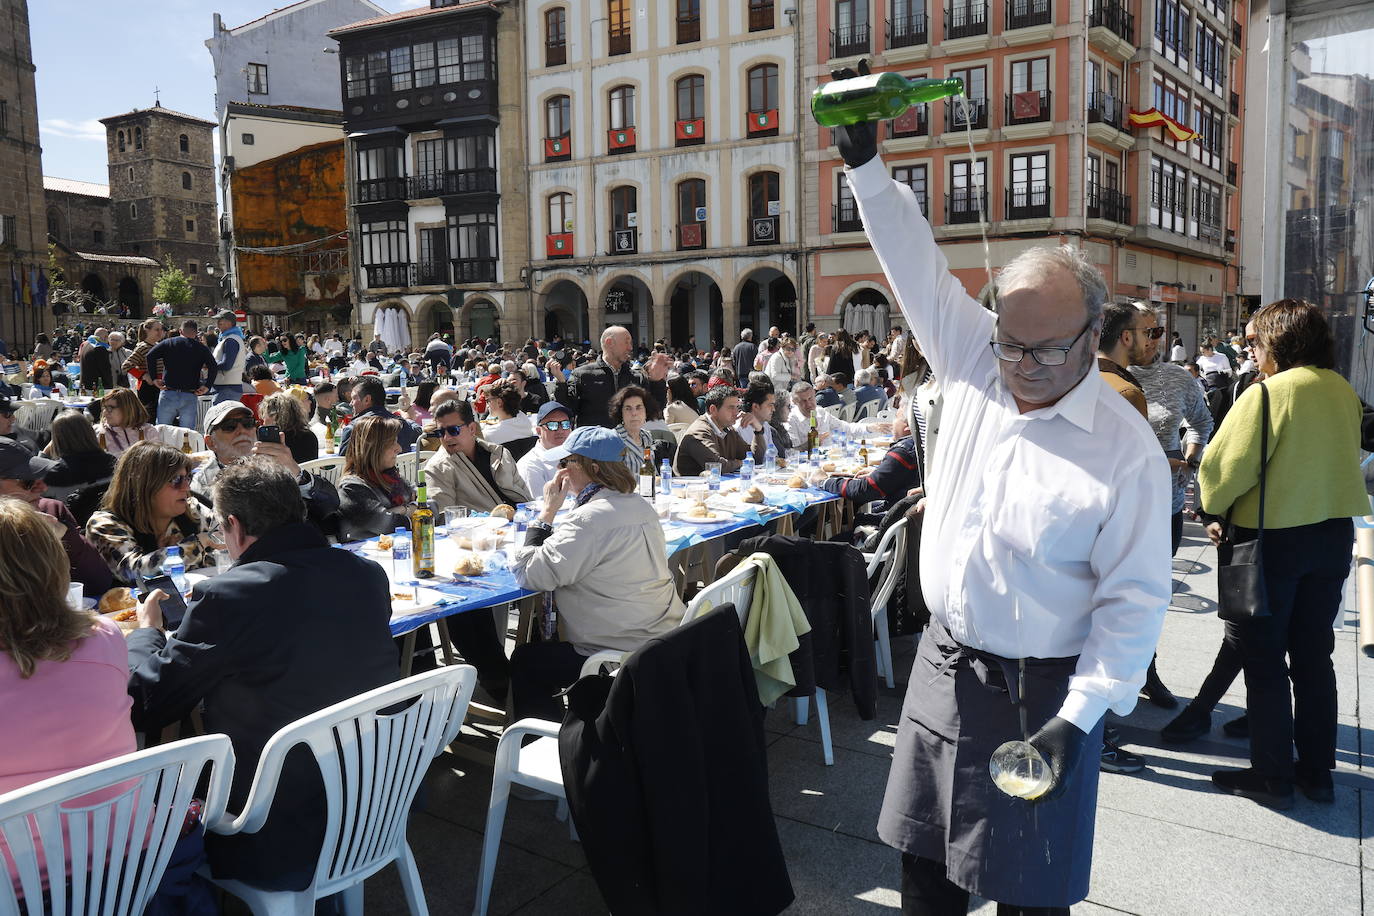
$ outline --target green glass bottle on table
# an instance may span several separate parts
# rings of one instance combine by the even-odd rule
[[[936,79],[909,79],[891,71],[826,82],[813,92],[811,103],[812,115],[821,126],[834,127],[870,121],[889,120],[900,116],[911,106],[964,94],[963,81],[958,78]]]
[[[413,543],[413,574],[418,578],[432,578],[435,574],[435,548],[434,544],[435,532],[434,514],[428,503],[424,469],[421,465],[417,470],[417,507],[411,514],[411,528]]]

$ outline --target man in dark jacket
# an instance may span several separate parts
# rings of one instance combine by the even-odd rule
[[[557,387],[555,400],[571,408],[576,416],[579,426],[597,425],[613,427],[609,411],[609,400],[619,389],[633,385],[645,388],[661,407],[667,404],[666,376],[671,360],[666,354],[656,354],[648,360],[642,371],[632,369],[628,362],[634,345],[630,332],[625,327],[613,326],[606,329],[601,336],[602,358],[574,369]]]
[[[731,354],[732,364],[737,378],[742,385],[754,368],[754,363],[757,352],[757,347],[753,340],[753,331],[747,328],[741,331],[740,340],[734,347]]]
[[[345,452],[351,433],[351,423],[364,416],[374,415],[400,420],[401,428],[398,434],[398,441],[402,448],[407,451],[418,441],[423,432],[420,426],[412,421],[388,411],[385,405],[385,387],[379,379],[371,376],[364,376],[354,385],[351,395],[353,410],[352,419],[349,426],[345,426],[341,432],[338,443],[338,450],[341,455]]]
[[[298,485],[287,471],[266,458],[252,458],[222,470],[214,486],[214,499],[233,568],[197,586],[179,629],[169,637],[163,634],[158,590],[137,609],[140,628],[128,636],[134,727],[150,732],[177,720],[202,703],[206,730],[228,734],[236,756],[229,809],[242,810],[264,744],[281,728],[301,718],[394,680],[399,672],[389,628],[390,591],[385,573],[374,563],[328,545],[323,536],[305,523]],[[269,889],[298,890],[308,886],[321,850],[325,818],[324,789],[312,757],[299,749],[288,755],[269,818],[258,833],[205,837],[212,874]]]
[[[198,327],[194,320],[188,319],[182,323],[180,336],[168,338],[152,347],[146,355],[147,371],[160,391],[156,422],[161,425],[176,425],[193,429],[197,426],[199,406],[197,397],[209,391],[216,378],[217,369],[213,353],[196,338]]]

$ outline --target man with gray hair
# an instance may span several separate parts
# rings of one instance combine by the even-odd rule
[[[880,158],[871,122],[835,129],[849,182],[874,251],[944,394],[938,460],[928,480],[919,577],[932,614],[911,673],[877,832],[901,852],[903,912],[951,914],[966,911],[970,892],[1022,912],[1067,914],[1089,886],[1104,712],[1129,713],[1146,675],[1170,597],[1167,465],[1148,423],[1093,370],[1106,291],[1101,273],[1077,248],[1035,247],[1012,259],[998,277],[995,313],[983,308],[951,272],[911,189],[892,179]],[[1048,774],[1044,784],[1000,789],[989,776],[989,760],[1003,741],[1024,738],[1044,760]]]
[[[754,370],[754,363],[758,350],[753,341],[753,330],[745,327],[740,334],[740,341],[734,347],[731,354],[731,362],[737,378],[742,379],[747,378],[749,373]]]

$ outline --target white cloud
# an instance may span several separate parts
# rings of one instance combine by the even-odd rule
[[[40,121],[40,136],[105,143],[106,139],[106,127],[95,119],[89,119],[77,121],[55,118]]]
[[[394,4],[397,12],[429,5],[429,0],[397,0]]]

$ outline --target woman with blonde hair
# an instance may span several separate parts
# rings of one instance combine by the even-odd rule
[[[107,393],[101,404],[101,421],[96,430],[98,436],[104,435],[104,448],[111,455],[117,458],[134,443],[142,441],[158,441],[158,434],[143,403],[133,391],[127,388],[114,388]]]
[[[161,573],[169,547],[179,546],[187,569],[208,565],[213,550],[222,547],[201,530],[201,510],[190,497],[192,466],[190,459],[176,448],[161,443],[141,442],[132,446],[120,458],[100,509],[93,513],[86,527],[87,538],[117,578],[134,585],[141,576],[155,576]]]
[[[51,498],[62,499],[66,493],[82,485],[108,480],[113,475],[116,459],[101,448],[89,418],[78,410],[65,410],[54,419],[51,427],[52,435],[47,451],[59,461],[45,478]]]
[[[319,458],[319,442],[315,433],[309,428],[306,409],[301,399],[288,392],[278,392],[269,395],[260,403],[258,412],[264,425],[276,425],[282,432],[286,446],[290,449],[293,459],[299,464]]]
[[[398,527],[409,527],[409,516],[414,504],[415,490],[397,471],[397,461],[403,450],[397,441],[401,423],[397,418],[368,415],[354,421],[345,456],[343,475],[339,483],[341,526],[341,540],[355,540],[391,533]]]
[[[130,718],[127,651],[119,626],[105,618],[67,605],[69,559],[48,518],[17,499],[0,499],[0,556],[23,557],[25,562],[0,563],[0,734],[5,735],[6,751],[0,758],[0,794],[76,769],[137,750]]]

